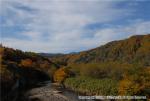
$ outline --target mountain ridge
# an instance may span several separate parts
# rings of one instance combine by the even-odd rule
[[[75,54],[66,54],[59,56],[48,57],[53,61],[54,61],[58,63],[62,62],[63,64],[78,63],[83,63],[96,62],[113,61],[118,61],[131,63],[133,62],[137,62],[141,60],[139,59],[143,56],[145,58],[149,58],[146,60],[149,60],[150,58],[149,53],[150,55],[150,34],[146,34],[148,35],[138,35],[132,36],[129,38],[121,40],[113,41],[101,46],[85,51],[80,52]],[[150,65],[150,62],[147,61],[148,62],[143,64],[147,65]],[[139,56],[140,55],[142,56]]]

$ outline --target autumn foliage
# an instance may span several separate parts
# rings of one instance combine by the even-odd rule
[[[122,95],[147,95],[147,97],[149,96],[150,98],[149,93],[150,95],[150,74],[148,70],[150,69],[148,68],[144,68],[135,67],[131,68],[128,72],[124,74],[124,78],[120,81],[119,86],[119,94]]]
[[[127,39],[123,40],[116,41],[110,42],[105,45],[89,50],[77,53],[70,54],[54,57],[52,57],[52,61],[53,60],[61,66],[63,65],[64,63],[66,67],[70,67],[69,71],[72,71],[75,75],[75,77],[67,78],[64,83],[65,83],[66,87],[67,87],[82,93],[84,92],[88,92],[89,94],[93,94],[94,92],[98,92],[98,94],[102,95],[106,94],[99,91],[105,91],[110,90],[111,86],[113,88],[115,87],[113,85],[117,85],[117,91],[116,93],[116,89],[111,89],[113,93],[111,94],[124,95],[141,95],[145,96],[150,97],[150,34],[146,34],[148,35],[139,35],[133,36]],[[57,71],[55,77],[56,81],[63,81],[66,76],[64,72],[60,71]],[[111,82],[104,83],[104,86],[101,80],[106,80],[108,79],[111,81],[117,81],[110,85],[108,84]],[[99,90],[97,89],[102,86],[103,87]],[[108,93],[106,95],[110,95],[109,91]],[[107,88],[103,90],[102,89],[102,88]],[[85,77],[81,79],[80,77]]]
[[[68,72],[67,68],[63,67],[59,69],[54,73],[54,80],[55,82],[62,83],[69,75],[69,70]]]
[[[103,45],[99,47],[89,50],[73,54],[69,54],[55,57],[52,58],[58,63],[69,64],[91,63],[95,62],[94,63],[106,62],[113,61],[119,61],[123,63],[131,63],[138,62],[143,64],[144,65],[150,65],[150,45],[150,34],[146,35],[139,35],[133,36],[129,38],[124,40],[114,41],[110,42],[105,45]]]
[[[35,53],[29,52],[23,52],[19,50],[15,50],[11,48],[5,48],[0,49],[0,63],[1,61],[5,64],[0,65],[2,66],[0,73],[3,79],[4,85],[9,84],[13,77],[12,72],[8,70],[8,64],[13,62],[17,67],[15,67],[22,70],[19,76],[24,76],[21,74],[27,74],[30,82],[34,80],[28,75],[28,72],[24,73],[24,70],[34,71],[30,73],[32,75],[36,70],[41,72],[47,75],[56,82],[63,84],[67,87],[78,92],[85,93],[91,95],[129,95],[141,95],[149,97],[150,93],[150,34],[148,35],[140,35],[134,36],[128,39],[118,41],[114,41],[100,47],[86,51],[77,53],[67,54],[62,55],[58,56],[54,56],[50,59],[47,58]],[[38,82],[37,78],[40,76],[34,76]],[[7,79],[8,84],[4,82]]]
[[[31,67],[33,63],[31,59],[23,59],[25,60],[21,60],[21,66],[27,67]]]
[[[49,80],[54,76],[52,76],[55,71],[57,68],[54,63],[53,63],[47,58],[40,55],[36,53],[30,52],[26,52],[16,49],[6,47],[2,46],[0,46],[0,87],[1,85],[0,94],[0,99],[2,99],[6,98],[7,94],[8,96],[10,92],[11,91],[13,86],[17,81],[21,81],[21,87],[19,86],[20,87],[19,90],[20,91],[24,89],[26,89],[26,87],[30,87],[34,85],[37,85],[39,81],[40,82],[45,80]],[[11,100],[5,99],[5,101],[12,101],[12,98]],[[21,100],[16,100],[19,101]],[[4,101],[3,99],[2,101]]]

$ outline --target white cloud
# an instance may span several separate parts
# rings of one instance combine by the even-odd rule
[[[25,27],[28,31],[23,31],[21,34],[26,36],[33,40],[32,41],[13,38],[3,38],[3,44],[7,46],[21,49],[39,52],[68,52],[75,51],[84,50],[98,46],[112,40],[119,39],[129,36],[132,33],[143,33],[150,32],[148,29],[150,24],[150,22],[145,22],[141,21],[138,23],[130,25],[127,27],[122,26],[118,28],[111,28],[99,29],[90,32],[93,37],[85,37],[89,31],[89,30],[83,28],[90,24],[96,23],[105,24],[103,23],[109,24],[110,22],[125,18],[126,17],[132,15],[134,10],[129,8],[123,8],[123,7],[118,9],[115,5],[119,3],[119,1],[114,2],[110,0],[111,1],[87,0],[60,0],[62,1],[54,0],[3,0],[2,5],[3,3],[3,13],[1,10],[0,14],[4,14],[8,15],[10,10],[14,15],[8,19],[4,26],[12,26],[16,25]],[[33,9],[33,12],[28,11],[18,8],[16,8],[16,4],[22,6]],[[126,33],[130,33],[129,35]]]
[[[127,27],[112,28],[108,28],[99,30],[95,33],[94,34],[93,32],[94,36],[90,38],[83,38],[76,36],[78,35],[74,33],[68,36],[68,35],[64,33],[65,34],[58,34],[61,36],[57,36],[56,39],[50,40],[45,42],[45,41],[34,40],[32,41],[16,39],[8,38],[3,40],[3,41],[5,45],[10,47],[13,46],[20,49],[33,51],[40,52],[55,52],[53,53],[64,52],[77,51],[78,49],[83,50],[84,50],[96,47],[106,43],[113,40],[117,40],[128,37],[135,34],[148,34],[150,31],[150,21],[148,22],[143,22],[132,24]],[[78,34],[80,35],[79,32]]]
[[[101,44],[103,41],[104,43],[114,40],[118,40],[129,37],[135,35],[150,34],[150,28],[149,30],[150,26],[150,21],[141,21],[143,22],[136,21],[138,22],[132,21],[135,23],[132,23],[127,26],[119,26],[116,28],[108,28],[97,31],[96,35],[95,33],[95,38],[99,38],[103,39],[101,40]]]

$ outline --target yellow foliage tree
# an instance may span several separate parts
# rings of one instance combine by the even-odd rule
[[[132,80],[130,80],[126,78],[127,79],[124,79],[120,82],[119,87],[119,94],[122,95],[133,95],[139,92],[140,90],[140,85]]]
[[[62,83],[65,79],[66,78],[69,76],[69,71],[64,67],[63,67],[59,69],[54,73],[54,81],[58,83]]]
[[[150,97],[148,93],[150,93],[149,90],[150,92],[150,72],[148,70],[150,69],[145,68],[147,69],[142,68],[144,69],[137,72],[139,73],[135,72],[135,73],[131,75],[132,74],[128,74],[124,75],[124,79],[120,81],[119,85],[119,89],[117,90],[119,90],[119,94],[122,95],[144,95],[148,97]]]

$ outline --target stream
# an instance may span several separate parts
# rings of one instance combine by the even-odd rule
[[[67,89],[65,89],[59,86],[54,85],[54,84],[49,81],[44,81],[46,82],[42,82],[38,84],[40,87],[34,88],[30,90],[26,93],[27,98],[28,96],[29,101],[95,101],[93,100],[79,100],[78,98],[78,94],[74,92]]]

